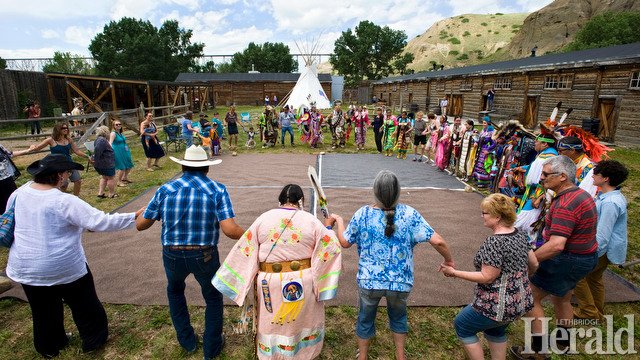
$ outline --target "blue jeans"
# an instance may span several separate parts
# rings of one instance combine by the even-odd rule
[[[182,136],[185,141],[185,142],[187,148],[193,145],[193,137],[192,133],[187,134],[183,133]]]
[[[388,290],[371,290],[359,288],[359,312],[356,327],[356,334],[359,338],[366,339],[372,338],[375,334],[375,319],[379,302],[383,296],[386,298],[389,321],[389,326],[392,332],[401,334],[405,334],[408,332],[406,304],[409,292],[403,292]]]
[[[205,317],[205,329],[203,337],[203,349],[205,359],[213,358],[221,352],[222,348],[223,306],[223,296],[210,282],[220,265],[217,247],[205,250],[171,251],[166,245],[163,249],[163,261],[168,283],[167,288],[167,293],[171,318],[175,329],[178,341],[183,348],[188,351],[194,351],[197,347],[197,340],[191,322],[184,291],[186,286],[185,280],[189,274],[193,274],[200,285],[202,294],[206,304]]]
[[[294,142],[294,137],[293,128],[290,126],[283,126],[281,129],[281,141],[282,145],[284,145],[285,137],[285,133],[289,132],[290,136],[291,143],[293,146]]]
[[[477,312],[471,305],[467,305],[458,314],[454,321],[454,326],[456,334],[463,344],[473,344],[478,342],[479,340],[477,333],[482,331],[487,341],[495,343],[503,343],[507,341],[506,330],[510,323],[503,323],[495,321]]]

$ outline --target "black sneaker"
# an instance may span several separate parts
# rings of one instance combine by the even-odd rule
[[[531,354],[527,353],[528,354],[523,354],[524,350],[524,346],[513,346],[510,348],[510,352],[513,358],[520,360],[547,360],[552,358],[549,354],[543,354],[535,353]]]

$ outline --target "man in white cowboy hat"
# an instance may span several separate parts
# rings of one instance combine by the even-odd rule
[[[229,196],[225,186],[207,177],[209,166],[220,164],[222,160],[209,160],[205,150],[199,146],[193,145],[186,149],[184,159],[169,158],[182,165],[183,175],[162,185],[150,201],[144,214],[136,220],[137,229],[141,231],[150,228],[155,221],[162,221],[162,229],[163,261],[168,282],[167,291],[170,313],[179,344],[188,352],[193,352],[197,349],[198,339],[191,324],[184,292],[186,277],[192,273],[200,285],[206,304],[203,344],[204,359],[210,359],[219,355],[224,345],[224,338],[222,334],[223,316],[222,294],[212,286],[211,280],[220,266],[217,244],[219,239],[219,229],[231,239],[239,239],[244,231],[234,220],[235,216]]]

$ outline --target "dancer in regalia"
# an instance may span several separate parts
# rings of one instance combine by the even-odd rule
[[[525,192],[521,199],[517,212],[517,219],[514,227],[528,234],[531,245],[537,245],[538,237],[537,231],[532,227],[533,223],[539,220],[545,201],[550,200],[552,194],[547,194],[540,183],[540,179],[544,161],[550,158],[558,155],[556,148],[556,142],[554,136],[550,134],[540,134],[535,141],[535,149],[538,153],[535,160],[529,165],[524,165],[514,169],[514,172],[525,172]]]
[[[322,144],[322,129],[321,131],[322,123],[324,118],[322,114],[317,110],[316,103],[312,101],[311,105],[311,109],[309,115],[309,143],[312,148],[316,148],[320,142]]]
[[[384,121],[384,133],[383,137],[384,141],[384,147],[383,147],[386,156],[392,156],[395,144],[395,138],[394,136],[397,124],[397,118],[392,114],[391,109],[387,109]]]
[[[491,177],[490,172],[494,159],[493,152],[495,148],[496,144],[493,138],[494,129],[492,125],[489,116],[485,116],[483,119],[483,128],[479,135],[479,140],[475,145],[477,153],[472,176],[476,179],[478,187],[486,187],[489,185]]]
[[[325,225],[331,225],[334,219],[324,224],[313,215],[304,210],[304,194],[299,185],[289,184],[284,187],[279,196],[279,206],[260,215],[236,243],[212,280],[213,285],[223,294],[242,306],[244,302],[253,300],[248,295],[251,289],[256,289],[254,309],[257,330],[255,348],[258,359],[292,359],[307,360],[316,359],[320,354],[325,336],[325,323],[324,302],[336,296],[339,277],[341,270],[341,247],[333,230],[329,230]]]
[[[364,150],[365,145],[366,141],[366,134],[367,128],[370,124],[369,120],[368,111],[366,108],[361,105],[355,112],[353,118],[353,122],[355,126],[355,139],[357,150]]]

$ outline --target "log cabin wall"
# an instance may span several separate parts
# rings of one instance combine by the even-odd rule
[[[449,117],[459,111],[464,118],[479,119],[479,111],[487,110],[487,91],[494,88],[495,94],[493,110],[490,116],[497,122],[518,118],[526,127],[533,128],[547,119],[558,102],[563,102],[559,116],[570,107],[574,109],[566,123],[581,126],[583,121],[596,118],[600,120],[598,135],[602,140],[628,145],[640,145],[640,58],[640,42],[606,48],[592,49],[569,53],[547,55],[535,58],[526,58],[497,63],[485,64],[385,78],[372,83],[372,93],[398,111],[401,99],[406,109],[411,103],[419,105],[420,110],[433,111],[439,108],[439,101],[444,98],[449,98],[449,108],[459,107],[448,112]]]

